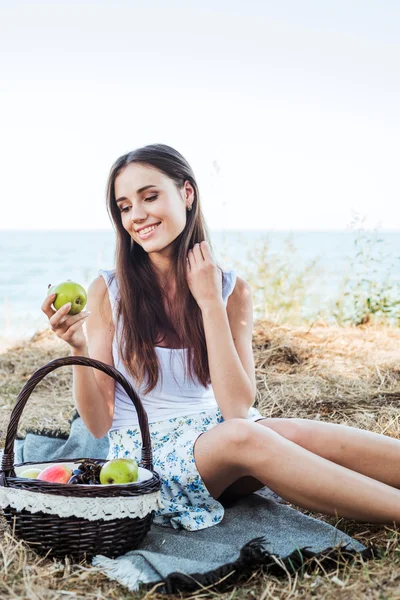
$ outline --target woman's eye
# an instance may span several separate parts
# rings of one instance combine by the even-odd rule
[[[154,201],[158,196],[158,194],[156,194],[153,196],[145,198],[145,200],[150,201]],[[128,205],[120,210],[121,213],[126,212],[131,208]]]

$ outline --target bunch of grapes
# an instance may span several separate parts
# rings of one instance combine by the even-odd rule
[[[93,485],[100,484],[100,473],[102,466],[93,461],[88,459],[83,462],[77,468],[73,470],[73,474],[67,483],[72,484],[84,484]]]

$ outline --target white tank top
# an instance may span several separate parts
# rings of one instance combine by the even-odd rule
[[[186,356],[187,348],[179,349],[173,349],[155,346],[156,352],[160,360],[160,366],[161,372],[156,386],[149,394],[144,394],[145,384],[140,385],[127,371],[119,354],[117,342],[117,332],[115,331],[112,347],[112,354],[115,368],[122,373],[131,384],[140,398],[147,413],[149,423],[165,420],[185,415],[192,414],[218,406],[211,383],[206,388],[198,383],[193,383],[191,379],[185,379],[183,360]],[[122,387],[116,381],[115,386],[115,404],[113,421],[110,431],[123,427],[138,426],[137,413],[131,400]],[[116,313],[119,294],[118,284],[115,277],[111,282],[110,278],[116,271],[99,269],[98,274],[105,279],[108,290],[115,330],[117,322]],[[236,284],[236,274],[234,270],[223,272],[222,297],[225,305]]]

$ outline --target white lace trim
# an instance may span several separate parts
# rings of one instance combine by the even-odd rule
[[[0,508],[10,506],[18,510],[25,509],[33,513],[40,512],[66,517],[74,516],[87,519],[91,521],[100,519],[105,521],[109,520],[127,518],[143,518],[153,510],[157,510],[164,507],[161,498],[160,491],[154,492],[133,497],[126,497],[122,496],[103,498],[96,497],[90,498],[82,498],[59,496],[49,494],[33,492],[16,488],[0,487]]]

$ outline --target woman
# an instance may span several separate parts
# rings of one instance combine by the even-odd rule
[[[139,394],[148,414],[155,470],[161,474],[163,507],[156,514],[155,523],[196,531],[222,521],[225,504],[266,486],[294,505],[318,512],[363,521],[382,523],[400,522],[400,440],[346,426],[295,418],[264,418],[253,406],[256,390],[252,345],[252,303],[249,285],[232,271],[224,272],[215,262],[201,210],[199,192],[191,167],[177,151],[166,145],[156,144],[141,148],[120,157],[111,168],[107,188],[107,208],[117,234],[116,271],[101,270],[88,289],[88,311],[68,317],[69,305],[53,311],[54,295],[46,298],[42,306],[54,332],[71,346],[71,355],[92,357],[114,366],[128,378]],[[77,408],[89,431],[99,439],[108,433],[110,443],[109,458],[132,456],[140,461],[141,439],[135,410],[130,399],[115,380],[95,369],[73,366],[73,387]],[[81,327],[86,321],[86,335]]]

